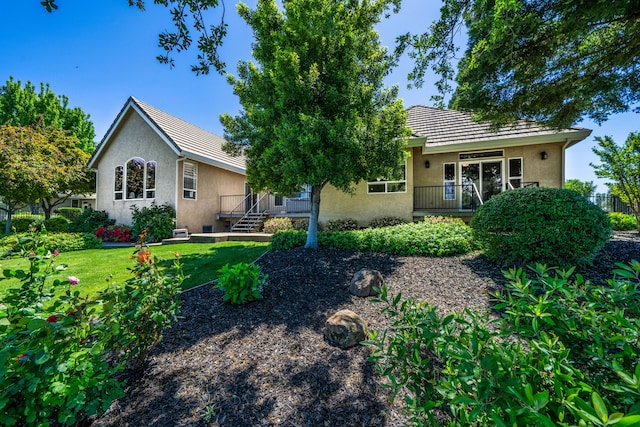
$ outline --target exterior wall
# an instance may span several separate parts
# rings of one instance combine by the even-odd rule
[[[96,165],[97,170],[96,197],[96,210],[103,210],[108,212],[110,218],[115,219],[117,224],[132,225],[131,206],[135,205],[140,208],[146,206],[150,206],[154,200],[159,205],[167,203],[175,207],[176,190],[175,186],[176,174],[176,154],[137,113],[130,110],[123,119],[119,128],[113,135],[109,145],[104,151]],[[157,161],[156,178],[155,199],[115,200],[114,195],[115,167],[119,165],[125,166],[127,161],[134,157],[140,157],[147,161]]]
[[[321,199],[319,221],[320,225],[325,225],[329,220],[351,218],[356,219],[360,227],[367,226],[373,219],[385,216],[392,216],[411,221],[413,209],[413,179],[414,175],[412,157],[408,157],[406,171],[407,185],[407,191],[400,193],[387,193],[367,194],[367,183],[363,181],[355,186],[355,191],[351,194],[345,193],[327,184],[321,194]]]
[[[192,161],[197,164],[196,199],[184,199],[183,194],[183,177],[182,173],[184,161],[179,161],[178,166],[178,172],[177,179],[178,183],[177,228],[187,228],[190,233],[203,233],[203,226],[212,226],[213,232],[227,231],[228,222],[216,220],[216,213],[220,212],[220,196],[227,195],[237,195],[244,194],[245,175],[240,174],[209,165]]]
[[[532,145],[504,148],[504,183],[508,178],[508,167],[507,162],[509,158],[523,158],[523,182],[539,182],[540,186],[561,188],[563,184],[563,173],[562,154],[564,142],[557,143]],[[436,154],[422,154],[421,148],[417,147],[413,149],[414,186],[443,186],[443,163],[456,163],[456,174],[457,184],[460,184],[459,161],[459,152]],[[547,160],[541,159],[541,152],[547,152]],[[424,167],[427,160],[431,163],[429,168]]]

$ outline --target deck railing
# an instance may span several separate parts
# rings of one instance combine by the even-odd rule
[[[293,197],[289,198],[283,197],[277,201],[281,203],[276,205],[276,196],[270,195],[265,195],[261,196],[257,204],[258,195],[249,195],[245,196],[239,195],[231,195],[229,196],[220,196],[220,209],[219,214],[227,216],[237,217],[243,215],[249,211],[258,212],[263,212],[268,211],[274,214],[297,214],[310,212],[311,204],[310,198],[306,197]]]
[[[414,187],[414,210],[453,212],[456,211],[475,211],[482,203],[482,199],[479,194],[476,187],[472,184],[455,185],[434,186],[424,186]]]

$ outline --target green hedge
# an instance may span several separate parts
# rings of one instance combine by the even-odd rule
[[[51,233],[47,234],[46,249],[51,251],[66,252],[90,249],[102,248],[102,241],[94,235],[89,233]],[[30,236],[30,233],[20,233],[7,236],[0,239],[0,257],[5,257],[14,255],[20,253],[21,248],[18,241],[22,238]]]
[[[618,212],[613,212],[608,214],[609,219],[611,222],[613,229],[619,231],[626,231],[639,229],[640,226],[637,222],[635,216]]]
[[[587,199],[574,191],[554,188],[535,187],[537,188],[522,188],[506,191],[494,196],[481,206],[474,215],[471,222],[474,237],[483,248],[487,257],[505,265],[523,265],[529,263],[544,263],[548,265],[569,266],[590,262],[600,248],[604,246],[610,237],[611,225],[606,213]]]
[[[401,224],[397,226],[348,231],[318,231],[318,242],[320,247],[350,250],[383,252],[406,255],[448,256],[467,253],[477,248],[472,241],[471,230],[462,221],[444,222],[432,222],[423,221],[416,223]],[[272,250],[284,250],[305,245],[307,235],[306,231],[289,230],[278,232],[272,236],[271,243]]]

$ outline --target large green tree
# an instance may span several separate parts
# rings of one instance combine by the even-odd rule
[[[611,183],[606,183],[612,194],[618,196],[621,200],[629,205],[636,218],[639,225],[640,223],[640,132],[630,133],[623,146],[617,145],[610,136],[600,137],[595,137],[599,147],[593,147],[593,152],[599,156],[602,164],[591,164],[597,177],[611,180]]]
[[[583,181],[576,179],[570,179],[565,182],[565,188],[571,190],[575,191],[584,196],[585,197],[589,198],[593,196],[597,187],[592,181]]]
[[[383,79],[390,69],[391,63],[373,27],[397,0],[286,0],[282,11],[273,0],[259,0],[255,11],[241,3],[237,10],[254,32],[253,56],[256,62],[240,62],[237,77],[227,76],[243,108],[238,116],[221,115],[229,150],[246,153],[248,182],[254,190],[267,190],[285,194],[296,192],[305,184],[311,185],[311,211],[306,247],[317,248],[317,231],[321,191],[328,183],[344,191],[351,191],[353,183],[372,177],[390,176],[399,170],[404,158],[402,148],[409,133],[406,124],[406,111],[397,96],[397,88],[384,88]]]
[[[442,77],[438,85],[443,92],[452,89],[451,81],[456,72],[455,53],[461,39],[461,28],[466,28],[467,46],[457,69],[457,86],[451,104],[454,108],[475,111],[478,117],[499,124],[505,124],[520,118],[534,119],[557,128],[565,128],[586,117],[598,122],[606,120],[609,115],[636,107],[640,98],[640,5],[637,0],[580,1],[551,0],[444,0],[440,19],[432,24],[426,32],[416,35],[407,34],[400,38],[398,53],[408,50],[416,62],[411,77],[417,85],[423,84],[426,71],[433,67]]]
[[[28,82],[23,86],[21,81],[15,81],[11,76],[0,89],[0,124],[9,124],[13,126],[50,126],[62,129],[78,139],[78,147],[90,155],[95,150],[95,129],[89,115],[78,107],[69,107],[69,98],[63,95],[57,96],[50,88],[48,84],[41,83],[39,92],[32,83]]]

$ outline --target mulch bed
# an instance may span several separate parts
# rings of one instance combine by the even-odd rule
[[[366,320],[370,328],[381,330],[389,325],[387,318],[379,313],[380,305],[372,303],[370,299],[351,296],[348,289],[353,274],[364,267],[381,271],[391,293],[428,301],[436,306],[442,314],[466,308],[486,310],[490,307],[490,293],[499,288],[503,278],[500,268],[478,255],[441,258],[396,256],[387,254],[329,250],[310,251],[301,249],[268,253],[256,262],[269,277],[263,300],[239,307],[222,304],[222,291],[203,286],[184,293],[180,321],[167,331],[143,368],[129,373],[126,396],[113,404],[109,411],[92,424],[100,426],[407,426],[409,418],[403,413],[401,398],[391,404],[389,391],[381,387],[372,363],[367,361],[372,349],[360,346],[345,350],[330,346],[323,339],[323,330],[326,319],[341,308],[353,310]],[[618,233],[599,254],[593,265],[580,271],[586,277],[601,283],[610,278],[614,263],[640,259],[640,236],[635,232]]]

